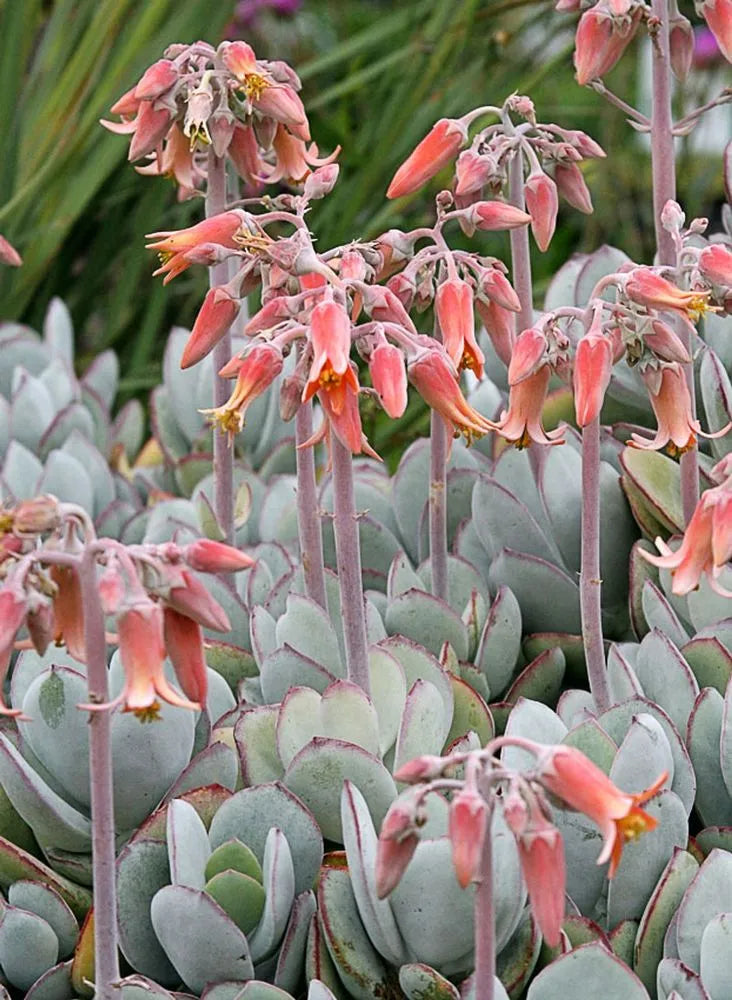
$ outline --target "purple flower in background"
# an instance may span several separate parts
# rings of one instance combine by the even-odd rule
[[[235,9],[235,20],[249,27],[256,19],[260,11],[268,8],[278,14],[288,16],[293,14],[301,7],[302,0],[240,0]]]
[[[721,52],[715,36],[709,28],[705,27],[695,28],[694,38],[693,64],[695,68],[706,68],[720,61],[721,57]]]

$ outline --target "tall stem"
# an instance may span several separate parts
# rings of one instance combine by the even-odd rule
[[[582,483],[580,599],[583,641],[589,684],[598,714],[612,706],[605,663],[601,610],[600,543],[600,425],[599,416],[582,429]]]
[[[227,542],[233,543],[234,537],[233,514],[233,450],[225,432],[215,427],[213,434],[214,511]],[[206,205],[206,218],[225,212],[226,207],[226,169],[225,160],[216,156],[212,149],[208,155],[208,167]],[[214,406],[219,406],[226,402],[231,391],[228,381],[219,377],[218,372],[231,357],[231,336],[228,332],[213,349],[214,382],[213,389]],[[209,283],[211,287],[227,283],[229,276],[228,263],[224,261],[209,268]]]
[[[429,498],[429,532],[430,554],[431,589],[433,596],[448,601],[447,517],[446,492],[447,428],[444,420],[434,409],[431,414],[430,433],[430,475]]]
[[[338,439],[335,434],[331,434],[331,448],[333,471],[334,511],[334,527],[337,567],[341,600],[341,606],[346,652],[348,679],[361,687],[366,693],[370,695],[370,683],[368,665],[368,646],[362,578],[360,544],[354,492],[352,453]]]
[[[119,980],[115,847],[115,835],[111,738],[111,713],[109,709],[91,712],[89,722],[89,746],[91,797],[95,975],[95,997],[99,1000],[112,1000],[117,991],[112,984]],[[81,562],[79,571],[84,620],[84,628],[89,700],[91,704],[104,704],[109,701],[104,619],[99,597],[94,553],[88,545]]]
[[[318,603],[322,608],[327,608],[321,524],[317,492],[314,450],[312,446],[304,448],[299,447],[311,437],[313,426],[313,410],[311,401],[300,405],[296,415],[296,458],[297,490],[296,495],[299,542],[307,596]]]
[[[493,885],[492,828],[492,810],[490,811],[484,839],[479,874],[477,880],[474,908],[475,918],[475,970],[474,974],[475,1000],[494,1000],[496,957],[495,934],[495,915]]]
[[[518,328],[517,334],[533,325],[533,296],[528,226],[523,226],[510,232],[510,242],[512,262],[512,273],[513,283],[521,304],[521,310],[517,317]],[[512,205],[525,212],[525,204],[523,188],[523,166],[522,155],[519,149],[510,161],[509,170],[509,199]]]
[[[661,214],[667,201],[676,199],[675,159],[671,97],[671,77],[669,39],[669,17],[668,0],[652,0],[652,12],[657,21],[657,29],[653,37],[652,54],[652,91],[651,146],[654,222],[659,264],[675,267],[677,263],[673,237],[661,224]],[[689,521],[699,498],[698,452],[696,446],[683,455],[680,462],[682,503],[685,522]],[[693,364],[685,365],[685,374],[691,397],[692,415],[696,413]],[[691,337],[686,329],[679,325],[677,332],[691,354]]]

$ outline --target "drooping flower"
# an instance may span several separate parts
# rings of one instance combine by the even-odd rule
[[[241,304],[227,284],[209,289],[195,320],[191,334],[184,348],[179,367],[185,369],[192,366],[207,356],[216,345],[226,334],[239,313]]]
[[[238,368],[236,385],[229,399],[219,407],[202,410],[221,430],[229,435],[230,440],[243,429],[247,409],[254,399],[263,393],[280,373],[283,366],[282,352],[275,346],[265,341],[254,345],[248,352]]]
[[[439,120],[398,169],[393,178],[387,191],[387,198],[394,199],[413,193],[434,176],[456,156],[460,148],[467,141],[467,128],[458,120],[444,118]]]
[[[595,322],[587,333],[582,337],[577,347],[573,375],[574,401],[578,427],[585,427],[599,415],[610,380],[613,362],[613,347],[610,339],[601,332],[602,313],[597,313],[597,328]]]
[[[576,33],[574,58],[577,80],[580,85],[584,85],[610,71],[622,55],[632,38],[639,23],[641,14],[640,10],[629,16],[616,17],[605,3],[601,2],[583,13],[580,19]]]
[[[391,805],[383,822],[378,841],[375,871],[376,891],[378,898],[382,899],[392,891],[400,880],[419,843],[419,838],[416,833],[415,814],[410,800],[402,796]]]
[[[510,363],[516,339],[514,312],[497,302],[490,299],[486,302],[479,297],[476,301],[476,309],[499,359],[508,367]]]
[[[186,697],[201,706],[206,703],[208,687],[207,667],[204,654],[202,629],[198,623],[169,607],[163,607],[163,634],[165,650],[172,663],[178,682]]]
[[[200,538],[186,545],[182,551],[183,559],[189,567],[199,572],[216,573],[222,573],[237,572],[250,567],[254,564],[254,560],[245,553],[233,546],[205,538]]]
[[[590,193],[581,171],[576,163],[556,163],[554,178],[559,193],[572,206],[585,214],[590,214],[594,211]]]
[[[547,394],[550,376],[549,365],[543,365],[536,373],[525,378],[510,387],[508,409],[503,412],[498,422],[488,421],[490,427],[518,449],[528,447],[532,441],[540,444],[557,445],[564,443],[563,437],[564,425],[547,432],[542,425],[542,412]]]
[[[85,663],[84,616],[80,582],[78,574],[74,568],[65,566],[55,565],[51,567],[50,574],[56,588],[53,599],[55,630],[54,640],[59,645],[64,644],[72,658]]]
[[[10,582],[6,582],[0,591],[0,715],[11,716],[18,716],[22,714],[21,710],[8,708],[5,704],[2,693],[3,684],[9,667],[16,637],[26,617],[28,605],[25,595]]]
[[[732,62],[732,0],[697,0],[696,5],[697,12],[704,18],[709,28],[712,32],[722,52],[727,60]]]
[[[162,265],[154,274],[165,274],[164,285],[191,266],[192,260],[189,254],[196,249],[211,244],[232,250],[237,247],[236,237],[242,226],[241,214],[236,211],[228,211],[205,219],[191,227],[176,231],[164,231],[147,234],[147,238],[155,241],[146,245],[146,249],[152,249],[158,252]]]
[[[704,277],[714,285],[724,288],[732,288],[732,249],[722,244],[710,244],[701,251],[698,263],[700,271]]]
[[[458,370],[470,369],[479,377],[483,376],[484,356],[475,338],[472,287],[455,276],[446,280],[439,285],[435,297],[435,308],[443,338],[443,344],[448,354]]]
[[[696,318],[708,310],[707,301],[710,292],[700,290],[684,291],[649,268],[639,266],[632,271],[624,284],[625,294],[634,302],[647,308],[673,311],[685,317]]]
[[[507,202],[493,200],[476,202],[466,209],[465,214],[472,225],[481,230],[488,231],[502,231],[515,229],[528,224],[532,220],[530,215]]]
[[[443,350],[435,348],[424,352],[409,364],[408,371],[409,379],[426,402],[443,417],[452,431],[456,430],[463,434],[468,444],[475,437],[480,437],[494,426],[467,402],[460,389],[457,379],[457,374],[448,357]]]
[[[539,760],[540,768],[539,779],[544,787],[574,809],[585,814],[597,824],[603,834],[604,847],[596,863],[601,864],[610,860],[608,877],[613,878],[619,864],[624,843],[637,838],[643,833],[654,829],[659,822],[639,807],[659,792],[668,778],[667,772],[663,773],[654,784],[640,794],[623,793],[598,767],[576,748],[565,746],[548,747]]]
[[[283,125],[278,125],[273,142],[273,147],[276,157],[275,167],[259,178],[271,183],[281,180],[296,184],[302,182],[310,173],[312,167],[322,167],[333,163],[341,151],[339,146],[328,156],[320,157],[317,145],[313,142],[308,148],[302,139],[292,135]]]
[[[303,395],[303,401],[308,401],[318,390],[328,394],[330,408],[337,414],[343,411],[349,391],[357,395],[359,388],[357,377],[349,362],[351,342],[351,324],[348,314],[343,306],[333,301],[323,301],[314,307],[310,321],[311,342],[313,358],[307,383]]]
[[[407,404],[407,379],[403,353],[395,346],[387,343],[378,344],[372,353],[369,362],[369,368],[373,385],[378,393],[385,412],[393,419],[397,419],[404,414]]]
[[[630,442],[631,446],[647,450],[659,450],[667,446],[671,454],[682,454],[692,448],[696,442],[697,435],[713,438],[723,436],[732,425],[728,425],[716,432],[709,434],[702,432],[699,422],[692,416],[691,399],[683,368],[677,363],[671,363],[656,369],[649,369],[642,375],[649,390],[650,401],[655,414],[658,426],[655,437],[650,441],[637,434],[633,434]]]
[[[451,842],[453,863],[458,882],[464,889],[475,878],[479,871],[485,838],[488,832],[489,810],[486,802],[476,789],[466,785],[454,796],[450,804],[448,834]]]
[[[530,173],[524,184],[524,194],[527,208],[531,217],[531,229],[537,245],[542,252],[547,250],[555,230],[558,211],[558,201],[557,184],[542,170],[538,168]]]

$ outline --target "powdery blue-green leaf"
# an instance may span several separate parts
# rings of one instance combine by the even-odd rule
[[[468,636],[466,628],[459,615],[454,612],[447,603],[421,590],[412,589],[401,594],[388,603],[385,621],[387,632],[391,635],[400,635],[419,643],[435,655],[439,655],[443,643],[447,641],[452,645],[459,659],[466,659],[468,652]]]
[[[618,749],[615,743],[599,725],[594,717],[575,725],[561,742],[568,746],[576,747],[598,766],[605,774],[609,774]]]
[[[664,787],[671,787],[674,774],[674,763],[669,741],[664,730],[658,720],[646,713],[641,713],[634,718],[619,748],[609,773],[611,780],[626,792],[639,793],[654,783],[662,773],[666,772],[668,776]]]
[[[167,806],[167,829],[166,833],[171,879],[172,885],[182,885],[197,889],[203,889],[205,882],[205,869],[211,850],[205,826],[195,809],[188,803],[181,799],[174,799]]]
[[[501,951],[497,959],[496,967],[499,978],[503,982],[510,997],[514,998],[523,994],[533,973],[541,952],[542,944],[542,936],[529,907],[523,914],[519,924],[511,938]]]
[[[67,959],[73,951],[79,931],[79,923],[67,903],[49,886],[30,880],[20,879],[12,884],[8,893],[8,901],[12,906],[33,912],[44,919],[52,929],[58,940],[58,954],[61,959]]]
[[[714,636],[704,636],[698,635],[681,649],[681,653],[689,664],[696,678],[700,688],[713,687],[723,696],[732,674],[732,656],[721,640]]]
[[[283,937],[290,915],[295,895],[295,877],[292,856],[287,839],[279,828],[274,827],[269,830],[265,844],[263,864],[263,883],[265,894],[265,905],[259,924],[250,937],[250,944],[252,960],[258,963],[271,956]]]
[[[284,645],[266,656],[260,665],[260,678],[263,696],[267,704],[273,704],[281,702],[289,688],[296,685],[306,685],[322,693],[337,677],[318,662],[303,655],[288,645]]]
[[[659,963],[656,980],[658,1000],[712,1000],[701,982],[699,975],[676,958],[666,957]]]
[[[407,690],[418,680],[428,681],[435,686],[440,693],[444,704],[446,718],[451,718],[454,707],[454,697],[449,677],[437,659],[416,642],[400,636],[393,636],[377,644],[379,649],[384,649],[396,658],[404,670]]]
[[[284,774],[284,769],[277,750],[276,735],[276,727],[279,710],[279,705],[265,705],[244,710],[234,727],[234,737],[240,757],[243,785],[252,786],[280,780]]]
[[[39,977],[57,963],[59,944],[56,936],[50,925],[41,917],[24,909],[8,906],[4,910],[0,924],[0,963],[6,978],[14,986],[21,990],[28,990]]]
[[[165,799],[170,800],[194,789],[216,784],[233,792],[236,786],[238,775],[238,766],[237,755],[231,747],[222,742],[217,741],[209,744],[195,756],[166,793]]]
[[[457,739],[466,735],[470,732],[474,732],[478,738],[480,746],[484,746],[495,735],[493,719],[487,704],[478,692],[467,681],[460,677],[452,676],[451,680],[454,694],[454,710],[451,727],[445,739],[445,746],[449,746]]]
[[[288,645],[293,649],[318,663],[337,677],[344,673],[335,632],[327,614],[314,600],[297,594],[291,594],[288,600],[285,614],[278,619],[276,626],[276,640],[278,646]]]
[[[2,481],[10,492],[14,500],[18,501],[31,498],[37,494],[37,486],[44,471],[44,467],[35,455],[16,440],[11,440],[6,452],[2,470]]]
[[[439,754],[444,746],[452,721],[452,717],[447,717],[444,708],[444,703],[437,688],[429,681],[418,679],[409,690],[403,712],[395,749],[393,769],[395,772],[409,761],[424,754]]]
[[[696,973],[700,968],[702,934],[709,921],[719,913],[732,911],[732,855],[720,849],[715,849],[710,852],[689,886],[679,908],[676,935],[679,959]]]
[[[720,758],[722,775],[728,794],[732,799],[732,681],[729,681],[725,694],[720,739]]]
[[[483,545],[493,559],[505,548],[537,557],[550,563],[562,565],[561,556],[552,536],[544,533],[525,504],[516,494],[489,477],[481,476],[477,481],[473,494],[473,524]]]
[[[460,994],[455,986],[429,966],[423,963],[403,964],[399,970],[399,984],[408,1000],[423,1000],[428,997],[432,1000],[460,1000]]]
[[[404,669],[398,659],[381,646],[375,645],[369,649],[370,696],[377,716],[379,735],[379,744],[378,755],[382,757],[393,745],[396,739],[407,695],[407,683]]]
[[[724,700],[716,689],[707,687],[700,692],[689,719],[687,738],[687,745],[696,776],[697,786],[695,805],[705,825],[732,825],[732,799],[725,784],[722,766],[724,753],[720,753],[724,712]]]
[[[689,637],[676,612],[659,587],[652,580],[646,579],[643,584],[641,595],[643,612],[650,629],[657,629],[664,634],[675,646],[679,648],[689,641]]]
[[[527,1000],[555,1000],[558,996],[566,1000],[586,1000],[589,995],[601,996],[606,1000],[649,1000],[649,996],[643,984],[626,965],[599,943],[589,943],[559,957],[540,973],[532,982],[527,993]]]
[[[492,696],[500,695],[511,681],[521,647],[522,625],[521,610],[519,604],[509,587],[500,586],[492,604],[483,630],[475,659],[475,663],[485,676]]]
[[[152,900],[158,890],[170,883],[170,877],[167,846],[163,842],[140,839],[129,842],[122,850],[117,860],[117,879],[118,921],[121,952],[133,968],[165,986],[176,986],[179,978],[157,938],[151,921],[150,908]]]
[[[277,749],[282,764],[286,769],[299,751],[315,736],[328,737],[352,743],[375,755],[379,752],[379,738],[378,719],[372,702],[359,686],[349,681],[339,680],[330,685],[321,695],[310,688],[296,687],[289,690],[279,709],[276,729]]]
[[[506,735],[530,739],[536,742],[551,745],[561,743],[567,735],[568,729],[558,716],[547,706],[539,702],[524,698],[519,698],[509,715],[505,731]],[[507,767],[522,770],[533,767],[536,760],[534,756],[521,748],[508,745],[501,750],[501,757]]]
[[[719,913],[712,918],[705,928],[702,936],[700,964],[700,973],[702,984],[714,1000],[732,1000],[732,977],[730,973],[730,965],[732,957],[732,913]]]
[[[579,590],[575,581],[562,570],[543,559],[518,551],[503,549],[492,562],[489,574],[489,583],[496,588],[502,584],[509,586],[515,595],[521,608],[524,630],[530,632],[566,632],[577,635],[581,630],[579,607]],[[546,600],[546,594],[552,594],[551,603]]]
[[[701,392],[701,398],[706,418],[706,427],[713,431],[724,427],[732,416],[732,387],[728,373],[715,351],[708,346],[702,353],[699,369],[699,384]],[[729,453],[731,446],[726,434],[710,442],[712,453],[717,460]]]
[[[607,658],[607,666],[608,682],[613,699],[616,703],[638,696],[642,697],[644,693],[642,686],[635,672],[634,666],[626,656],[627,644],[613,644],[610,648]]]
[[[49,493],[55,495],[60,501],[76,503],[90,512],[94,512],[94,485],[89,473],[79,460],[63,451],[56,449],[49,454],[46,460],[42,476],[38,481],[37,489],[38,493]]]
[[[74,989],[71,980],[71,971],[72,961],[68,960],[57,964],[40,976],[25,995],[25,1000],[69,1000],[74,997]],[[3,1000],[10,1000],[10,995],[3,986],[0,996]],[[149,1000],[148,996],[142,1000]]]
[[[160,889],[153,898],[150,909],[153,928],[171,962],[187,986],[198,993],[209,983],[217,979],[251,979],[254,973],[246,937],[218,905],[205,893],[189,887],[171,885]]]
[[[315,895],[309,890],[299,894],[294,900],[289,921],[279,950],[274,979],[276,985],[293,993],[302,979],[304,969],[305,949],[309,926],[316,911]]]
[[[645,636],[640,645],[635,666],[635,672],[643,688],[645,696],[658,704],[665,710],[681,733],[685,732],[691,710],[695,699],[699,692],[699,686],[689,666],[670,638],[658,629],[654,628]]]

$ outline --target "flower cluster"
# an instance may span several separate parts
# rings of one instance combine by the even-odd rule
[[[42,656],[51,642],[65,645],[71,657],[85,663],[86,651],[81,571],[96,573],[97,588],[103,612],[115,621],[125,681],[124,689],[111,705],[121,704],[144,721],[158,717],[158,698],[181,707],[199,710],[206,700],[207,680],[202,628],[225,632],[231,627],[225,612],[210,595],[196,573],[231,573],[253,565],[246,554],[215,541],[199,539],[182,546],[174,543],[123,546],[112,539],[97,539],[87,514],[75,505],[61,503],[51,496],[43,496],[3,510],[0,514],[0,680],[6,675],[18,635],[24,627],[31,645]],[[171,660],[183,696],[169,683],[163,670],[166,656]],[[0,699],[0,714],[17,715],[19,710],[9,710]],[[84,706],[95,710],[109,705]]]
[[[558,946],[565,912],[565,864],[562,836],[553,822],[549,794],[563,806],[583,813],[598,825],[605,841],[597,864],[609,863],[608,877],[612,879],[619,865],[624,844],[657,827],[657,820],[640,807],[662,789],[669,776],[665,773],[646,791],[636,794],[625,793],[579,750],[565,745],[547,746],[518,737],[504,736],[490,741],[484,749],[450,754],[445,757],[424,756],[409,762],[394,775],[397,780],[416,786],[403,793],[391,806],[381,828],[376,863],[376,887],[382,899],[397,885],[418,844],[420,827],[426,820],[424,800],[432,792],[450,796],[448,830],[457,880],[462,887],[479,878],[486,840],[490,835],[492,810],[500,804],[507,824],[516,839],[521,865],[535,919],[549,947]],[[504,746],[518,746],[535,756],[534,768],[520,773],[506,767],[497,752]],[[464,777],[453,777],[459,770]]]
[[[180,199],[192,196],[202,185],[206,177],[207,152],[211,149],[217,157],[227,157],[248,188],[256,190],[266,183],[302,181],[312,166],[332,162],[338,152],[320,160],[316,144],[308,145],[311,131],[299,93],[300,81],[292,69],[284,62],[257,59],[252,47],[243,41],[223,42],[216,49],[201,41],[188,45],[178,44],[170,46],[163,57],[147,69],[139,81],[112,106],[111,111],[122,118],[121,122],[102,121],[111,132],[131,135],[129,161],[147,159],[151,162],[136,169],[142,174],[171,176],[178,185]]]

